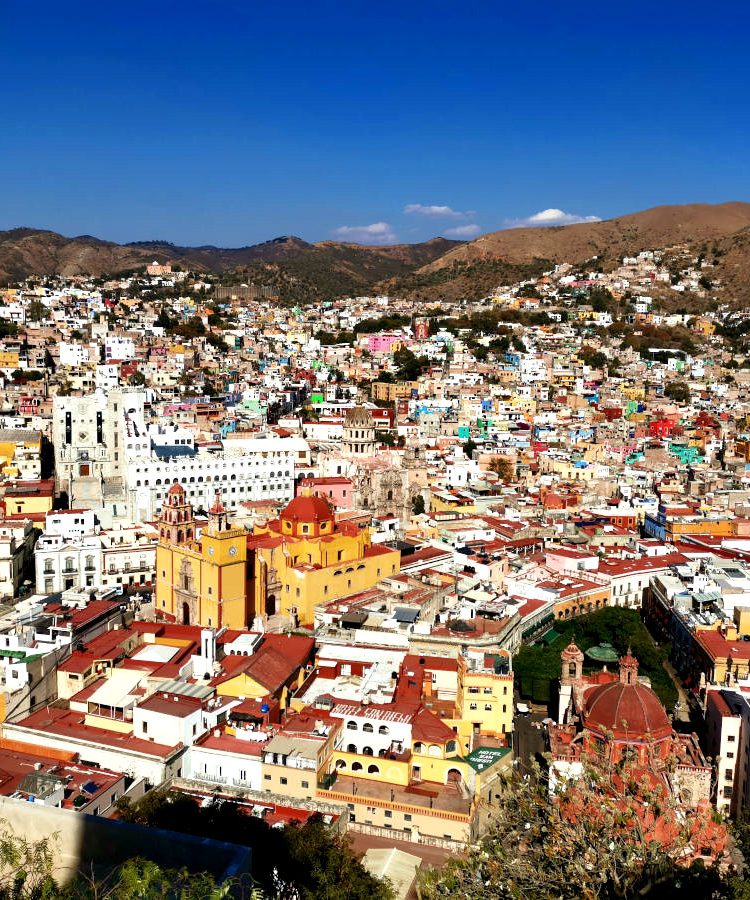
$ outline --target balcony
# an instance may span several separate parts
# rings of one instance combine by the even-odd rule
[[[205,782],[211,784],[227,784],[229,779],[223,776],[218,776],[211,773],[196,773],[191,777],[198,781]]]

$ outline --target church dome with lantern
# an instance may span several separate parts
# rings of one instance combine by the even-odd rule
[[[333,534],[335,526],[334,510],[323,497],[303,494],[293,499],[280,514],[282,534],[298,537],[317,537]]]

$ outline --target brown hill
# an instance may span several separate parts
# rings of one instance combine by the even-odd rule
[[[656,249],[683,243],[692,244],[724,238],[750,226],[750,203],[729,202],[715,205],[695,204],[679,206],[662,206],[600,222],[547,228],[529,228],[509,229],[484,235],[451,251],[423,268],[422,272],[431,272],[459,263],[466,263],[478,260],[501,259],[511,263],[527,263],[540,259],[556,262],[581,262],[594,256],[616,257],[646,249]]]
[[[333,295],[367,289],[381,280],[408,273],[430,262],[459,244],[440,237],[420,244],[373,247],[334,242],[311,244],[292,236],[285,236],[254,245],[229,249],[210,246],[184,247],[161,241],[147,241],[122,245],[87,236],[68,238],[54,232],[23,228],[0,232],[0,281],[16,281],[32,275],[109,275],[142,268],[151,261],[170,262],[191,270],[219,273],[235,272],[279,284],[288,299],[311,299],[317,291]]]

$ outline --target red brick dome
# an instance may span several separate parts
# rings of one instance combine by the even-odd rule
[[[655,693],[651,689],[640,683],[624,683],[620,681],[599,686],[586,693],[582,719],[585,728],[604,738],[611,733],[616,739],[637,740],[648,736],[656,741],[671,736],[672,726],[662,705]]]

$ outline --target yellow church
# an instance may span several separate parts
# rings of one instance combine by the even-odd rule
[[[193,510],[181,485],[175,482],[170,488],[158,521],[159,535],[156,557],[156,614],[178,622],[206,627],[250,628],[256,616],[282,616],[293,626],[314,624],[315,606],[366,590],[400,570],[400,551],[371,543],[371,531],[354,523],[337,523],[331,505],[323,498],[306,493],[293,499],[276,519],[255,528],[252,534],[229,524],[227,513],[218,499],[209,511],[209,522],[197,539]]]
[[[225,510],[218,498],[209,511],[209,520],[198,541],[192,505],[187,501],[184,488],[176,482],[169,489],[158,524],[159,538],[156,554],[156,590],[155,603],[157,613],[181,623],[217,628],[225,627],[243,630],[253,618],[247,600],[247,537],[244,529],[231,527]]]
[[[313,625],[315,606],[369,589],[382,579],[398,573],[400,566],[400,552],[385,546],[372,544],[370,528],[360,528],[356,523],[337,523],[332,508],[324,498],[315,496],[308,491],[291,501],[276,519],[261,527],[257,526],[247,541],[251,603],[256,614],[287,617],[292,625]]]

